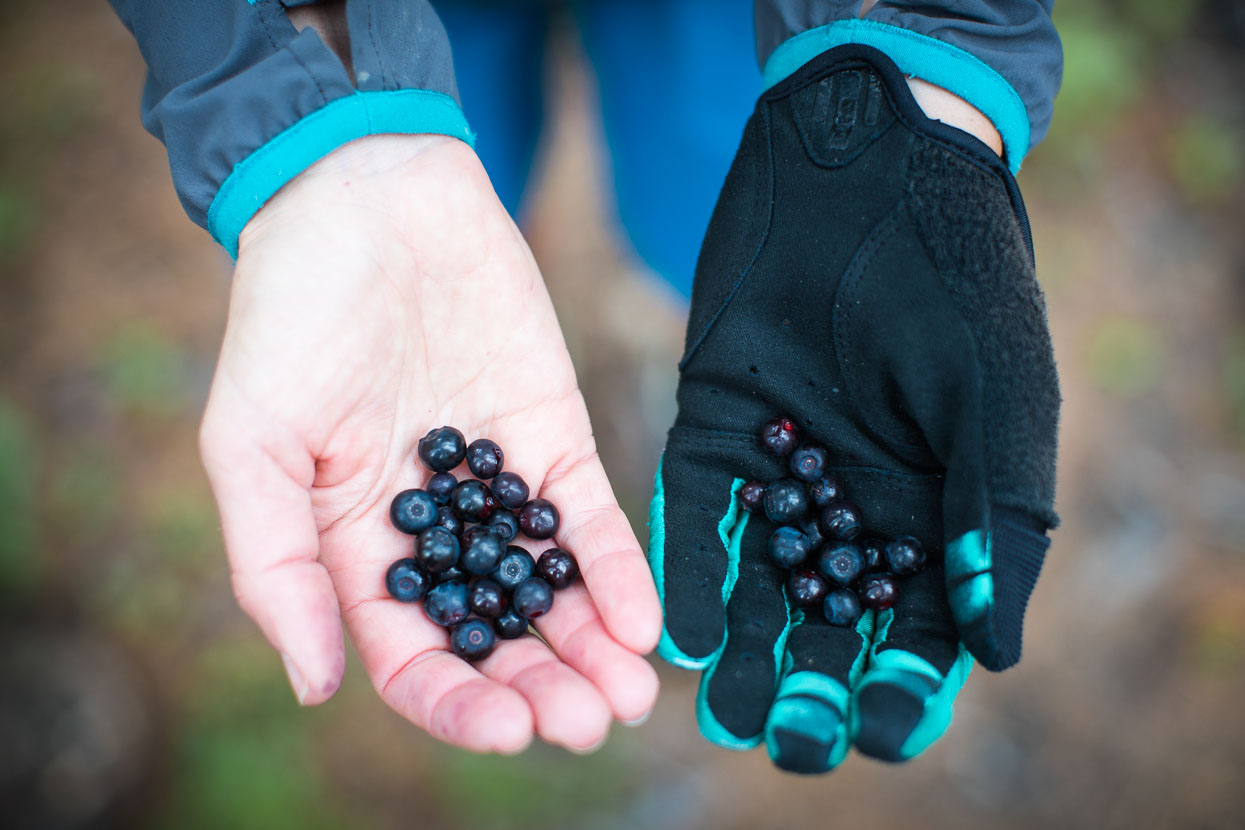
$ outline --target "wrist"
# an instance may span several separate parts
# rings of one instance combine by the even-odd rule
[[[1003,142],[1000,134],[988,117],[966,100],[943,88],[915,77],[908,77],[907,81],[916,102],[930,119],[942,122],[972,135],[984,143],[997,155],[1003,156]]]

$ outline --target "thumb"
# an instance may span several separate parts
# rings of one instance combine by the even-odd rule
[[[319,539],[309,495],[315,469],[314,459],[297,441],[265,441],[245,425],[263,421],[237,417],[218,399],[210,403],[200,433],[201,456],[217,502],[235,595],[242,609],[258,624],[270,644],[279,652],[296,697],[302,705],[316,705],[329,699],[338,689],[344,672],[345,656],[339,606],[330,575],[318,561]]]

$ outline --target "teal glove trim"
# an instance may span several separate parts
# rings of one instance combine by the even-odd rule
[[[988,618],[993,612],[994,600],[993,560],[993,544],[992,535],[974,529],[946,545],[945,558],[946,580],[949,587],[949,599],[954,618],[960,627],[966,627],[977,621]]]
[[[766,90],[792,74],[811,59],[837,46],[854,43],[875,47],[892,59],[902,72],[944,88],[971,103],[992,122],[1002,138],[1007,163],[1013,174],[1019,171],[1022,162],[1030,147],[1031,126],[1027,110],[1019,94],[997,71],[970,53],[943,41],[894,26],[863,19],[839,21],[803,32],[782,43],[769,57],[762,72]]]
[[[405,89],[358,92],[339,98],[303,118],[261,146],[236,166],[222,184],[207,212],[207,227],[212,236],[236,259],[238,250],[238,237],[247,223],[281,187],[330,152],[355,139],[378,134],[444,134],[474,145],[475,139],[458,104],[450,96],[431,90]]]

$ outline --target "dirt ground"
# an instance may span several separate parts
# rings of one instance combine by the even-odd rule
[[[0,5],[0,481],[0,811],[22,827],[457,827],[742,828],[785,826],[969,828],[1238,828],[1245,805],[1245,322],[1241,276],[1245,274],[1245,106],[1234,78],[1245,77],[1245,23],[1228,2],[1191,3],[1201,14],[1154,11],[1165,4],[1125,2],[1131,24],[1115,28],[1084,9],[1060,18],[1069,67],[1053,133],[1022,171],[1063,384],[1058,530],[1029,614],[1024,663],[1001,676],[975,671],[958,701],[953,729],[917,761],[898,768],[853,758],[831,776],[807,780],[774,772],[763,752],[732,754],[700,739],[692,712],[697,677],[660,665],[665,692],[651,721],[637,729],[618,728],[605,750],[584,759],[539,746],[517,760],[481,758],[445,748],[384,709],[354,662],[338,698],[314,711],[295,707],[276,658],[232,602],[211,498],[197,460],[194,434],[225,320],[229,258],[186,218],[172,190],[163,149],[137,122],[143,67],[132,39],[104,5],[60,1]],[[555,112],[525,230],[552,290],[618,497],[641,528],[655,462],[673,412],[674,365],[682,345],[682,304],[627,254],[603,188],[593,82],[570,38],[552,65]]]

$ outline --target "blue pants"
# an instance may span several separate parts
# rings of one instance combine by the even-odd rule
[[[761,76],[756,61],[751,0],[595,0],[574,6],[586,52],[597,74],[619,219],[638,256],[686,297],[690,292],[695,261],[714,204],[748,117],[761,91]],[[440,2],[435,7],[448,32],[464,113],[478,137],[476,149],[504,206],[514,215],[519,211],[543,122],[544,56],[553,15],[548,4],[525,2]]]

